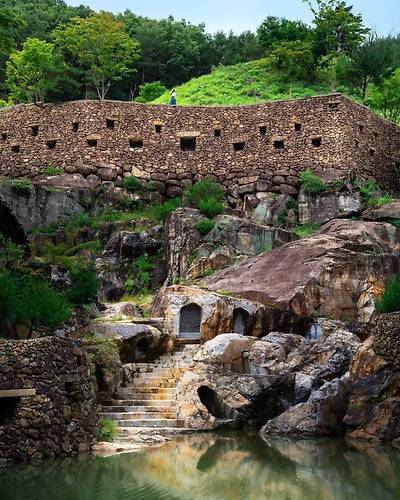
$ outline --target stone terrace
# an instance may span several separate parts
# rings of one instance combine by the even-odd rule
[[[235,197],[254,191],[273,191],[296,194],[299,172],[309,168],[319,173],[334,169],[339,175],[355,171],[363,177],[374,176],[386,189],[397,190],[399,182],[400,148],[400,129],[339,94],[324,96],[288,101],[279,101],[250,106],[226,107],[175,107],[107,101],[82,101],[57,104],[13,106],[0,111],[0,175],[16,177],[23,176],[36,177],[46,165],[56,165],[63,168],[66,173],[80,173],[85,176],[94,175],[101,180],[121,181],[122,177],[132,174],[145,179],[152,179],[156,188],[163,194],[178,195],[180,189],[203,175],[214,175]]]

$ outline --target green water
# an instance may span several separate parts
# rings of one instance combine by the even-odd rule
[[[0,469],[0,500],[51,500],[178,500],[201,499],[214,500],[241,499],[294,500],[298,499],[315,500],[349,499],[366,500],[400,499],[400,451],[390,447],[374,447],[364,444],[351,446],[338,439],[301,440],[285,439],[272,439],[266,443],[255,437],[241,437],[234,435],[201,434],[181,437],[158,448],[106,458],[88,458],[48,463],[38,466],[22,466]]]

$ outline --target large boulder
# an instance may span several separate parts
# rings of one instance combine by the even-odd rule
[[[379,441],[392,441],[400,438],[400,370],[382,356],[376,353],[373,348],[375,339],[372,335],[359,349],[350,366],[350,380],[351,396],[349,406],[344,421],[348,428],[346,436],[350,439],[363,439]]]
[[[104,258],[114,261],[120,261],[126,259],[131,260],[145,254],[154,255],[161,249],[161,228],[157,226],[148,231],[135,232],[129,231],[123,231],[114,233],[110,238],[106,244],[103,251],[103,258]]]
[[[335,379],[326,383],[319,389],[313,392],[307,401],[291,407],[278,416],[270,420],[261,430],[261,436],[264,437],[271,434],[286,434],[317,435],[324,435],[337,434],[343,432],[343,418],[346,412],[349,396],[348,377],[346,375],[340,379]]]
[[[390,224],[347,220],[332,220],[312,236],[299,241],[295,241],[258,256],[250,258],[239,264],[217,273],[205,280],[206,287],[214,291],[222,289],[233,295],[260,302],[284,311],[289,311],[301,317],[317,314],[337,319],[368,322],[375,309],[375,300],[380,293],[387,278],[400,270],[400,230]]]
[[[400,219],[400,201],[397,200],[390,203],[384,205],[378,208],[372,208],[368,209],[362,213],[363,220],[380,221],[388,221],[396,219]]]

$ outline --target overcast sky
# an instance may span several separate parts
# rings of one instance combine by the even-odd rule
[[[76,6],[81,4],[88,5],[95,10],[107,10],[116,13],[129,9],[139,15],[158,19],[167,17],[171,15],[178,19],[185,19],[195,24],[205,22],[208,33],[219,30],[240,32],[246,30],[255,30],[262,20],[271,15],[293,19],[300,19],[310,23],[311,17],[308,7],[300,0],[182,0],[66,0],[68,4]],[[354,11],[363,15],[366,24],[381,34],[400,32],[400,0],[348,0],[354,7]]]

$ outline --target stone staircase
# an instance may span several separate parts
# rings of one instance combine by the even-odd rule
[[[189,344],[185,343],[177,346],[175,352],[162,355],[154,363],[137,363],[131,366],[135,369],[132,380],[128,386],[119,388],[117,398],[100,407],[100,417],[105,417],[115,420],[118,426],[118,441],[137,440],[138,436],[148,433],[156,433],[160,435],[172,434],[183,430],[184,422],[178,418],[178,405],[176,391],[177,384],[182,374],[191,364],[195,353],[200,346],[196,344]]]

